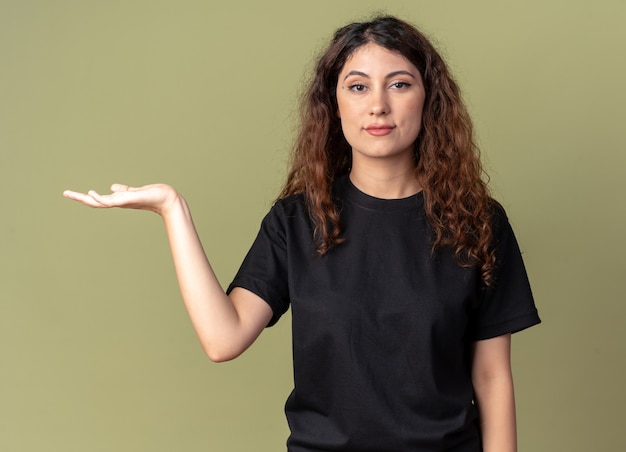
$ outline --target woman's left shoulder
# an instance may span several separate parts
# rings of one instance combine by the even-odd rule
[[[488,203],[492,226],[494,230],[498,230],[508,225],[509,221],[508,216],[504,207],[500,202],[493,198],[489,198]]]

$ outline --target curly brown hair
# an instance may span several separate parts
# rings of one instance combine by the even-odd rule
[[[278,199],[297,193],[303,193],[315,228],[315,239],[318,254],[323,255],[336,245],[342,242],[339,206],[333,201],[332,184],[336,177],[349,173],[351,165],[351,149],[342,132],[336,97],[338,78],[345,63],[355,50],[368,43],[374,43],[403,56],[417,68],[422,76],[426,95],[423,111],[422,127],[415,143],[415,174],[423,188],[426,216],[433,229],[432,245],[433,253],[441,247],[449,247],[454,250],[458,264],[464,267],[480,266],[483,283],[492,284],[495,259],[491,218],[494,205],[488,190],[474,137],[472,121],[462,100],[459,88],[442,58],[425,35],[410,24],[394,17],[382,16],[367,22],[350,24],[336,31],[331,43],[319,59],[308,88],[302,95],[300,127],[294,146],[290,172]]]

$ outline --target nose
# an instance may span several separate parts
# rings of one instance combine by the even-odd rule
[[[384,89],[380,89],[372,92],[371,96],[370,115],[375,116],[385,115],[388,114],[390,109],[386,91]]]

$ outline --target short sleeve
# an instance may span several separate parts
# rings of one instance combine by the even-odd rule
[[[498,205],[494,216],[494,229],[496,253],[496,259],[494,281],[491,287],[483,287],[478,303],[472,314],[472,320],[470,330],[470,336],[472,340],[482,340],[520,331],[541,322],[535,304],[527,274],[518,243],[504,210]]]
[[[273,312],[273,316],[268,325],[273,326],[287,310],[289,305],[287,269],[286,231],[284,214],[279,204],[275,204],[263,220],[258,234],[233,281],[226,291],[228,295],[236,287],[244,288],[256,294],[269,304]]]

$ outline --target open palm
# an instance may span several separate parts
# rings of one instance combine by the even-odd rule
[[[113,184],[111,187],[111,194],[103,195],[93,190],[84,193],[67,190],[63,192],[64,196],[90,207],[97,208],[111,208],[115,207],[147,210],[162,214],[175,200],[177,193],[171,186],[164,184],[152,184],[139,187],[133,187],[121,184]]]

